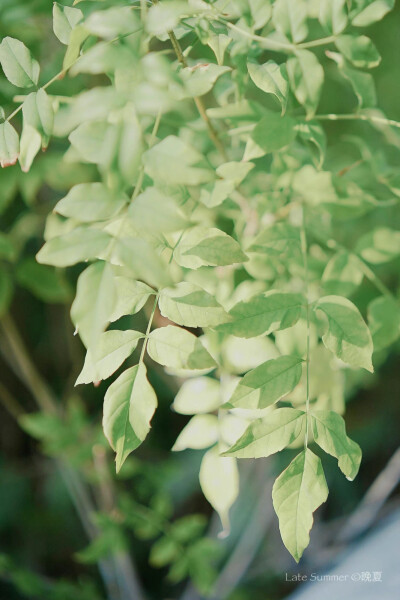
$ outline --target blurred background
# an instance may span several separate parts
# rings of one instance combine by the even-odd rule
[[[271,488],[277,473],[287,464],[287,456],[241,462],[242,492],[232,511],[232,533],[226,540],[216,538],[220,526],[200,491],[197,477],[202,451],[170,452],[172,445],[188,419],[169,409],[181,382],[165,375],[161,368],[149,362],[149,378],[160,400],[149,438],[128,461],[117,480],[114,474],[113,459],[101,431],[101,411],[105,385],[73,387],[84,360],[84,349],[73,333],[69,311],[79,266],[66,272],[37,264],[33,256],[41,248],[46,215],[73,184],[91,179],[91,165],[72,166],[61,161],[66,142],[55,139],[26,175],[17,166],[0,172],[0,333],[0,600],[32,598],[57,600],[139,599],[143,598],[197,600],[210,594],[216,600],[276,600],[301,592],[297,597],[311,600],[323,587],[301,587],[294,574],[360,573],[360,579],[382,573],[379,589],[371,584],[329,588],[326,584],[326,597],[361,598],[394,598],[400,589],[393,560],[398,559],[400,452],[400,398],[399,342],[374,356],[376,372],[373,376],[357,374],[348,381],[346,391],[346,422],[349,435],[363,447],[361,471],[353,483],[344,479],[333,458],[323,458],[330,493],[328,500],[317,513],[310,545],[298,567],[281,542],[271,500]],[[22,39],[42,65],[44,81],[59,70],[62,60],[60,44],[52,34],[51,3],[47,0],[0,0],[0,34]],[[369,32],[384,60],[374,72],[379,105],[389,118],[400,120],[400,57],[399,53],[400,5]],[[351,90],[341,83],[331,89],[326,86],[319,112],[351,112],[354,102]],[[355,128],[373,149],[374,133],[368,127],[331,124],[326,129],[331,142],[336,140],[343,160],[347,147],[341,140]],[[379,267],[379,274],[394,293],[398,293],[399,260]],[[84,81],[78,78],[57,82],[50,92],[69,95],[83,89]],[[184,560],[170,560],[176,550],[168,546],[168,535],[172,527],[180,530]],[[0,104],[8,111],[13,105],[14,88],[1,76],[0,81]],[[367,282],[356,294],[354,301],[363,312],[375,293]],[[358,221],[361,231],[384,218],[377,209]],[[128,316],[130,328],[145,329],[145,315]],[[400,225],[399,210],[389,213],[392,228]],[[352,221],[341,226],[349,240],[354,234]]]

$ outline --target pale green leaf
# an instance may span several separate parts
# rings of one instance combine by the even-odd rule
[[[206,453],[202,460],[199,477],[202,490],[204,495],[213,508],[217,511],[221,520],[223,530],[218,537],[224,537],[229,534],[230,529],[229,512],[237,497],[239,492],[239,475],[235,457],[220,457],[217,445]]]
[[[148,341],[147,350],[151,358],[158,363],[171,368],[196,370],[213,369],[216,365],[214,360],[196,336],[181,328],[170,325],[156,329],[151,332]]]
[[[3,168],[13,165],[17,162],[19,154],[19,138],[17,133],[13,126],[7,121],[0,123],[0,166]]]
[[[40,250],[37,255],[37,259],[39,263],[62,267],[69,266],[81,262],[85,262],[93,258],[97,258],[107,246],[111,239],[108,234],[101,230],[79,227],[63,235],[49,239]]]
[[[108,8],[92,12],[85,21],[84,26],[91,34],[110,41],[117,37],[129,34],[133,34],[141,29],[140,22],[136,16],[135,11],[129,6],[119,6],[114,8]]]
[[[24,123],[20,141],[19,163],[23,172],[28,172],[35,157],[41,148],[42,142],[42,138],[39,132],[28,124]]]
[[[339,414],[333,411],[324,411],[318,410],[312,412],[311,416],[313,433],[315,442],[327,453],[337,458],[339,467],[346,477],[351,481],[356,477],[359,469],[362,454],[359,445],[350,439],[346,434],[345,422]]]
[[[325,268],[322,278],[323,287],[328,294],[336,294],[345,296],[352,295],[362,282],[364,275],[360,266],[360,262],[354,255],[350,254],[346,251],[340,251],[332,257]]]
[[[357,243],[355,250],[363,259],[372,264],[381,264],[392,260],[400,255],[400,231],[384,227],[380,227],[369,232],[360,238]]]
[[[207,42],[208,46],[212,49],[216,57],[218,65],[223,65],[225,53],[229,45],[232,41],[232,38],[227,35],[223,34],[216,35],[211,35]]]
[[[307,2],[304,0],[297,0],[294,2],[291,0],[276,0],[273,6],[273,12],[272,16],[273,22],[277,30],[284,34],[287,38],[295,43],[303,41],[306,37],[308,33],[307,20]]]
[[[181,282],[172,287],[163,289],[160,294],[159,301],[159,307],[161,314],[177,324],[189,327],[213,327],[229,320],[229,316],[212,295],[208,293],[198,286],[188,282]]]
[[[272,291],[261,295],[257,295],[246,302],[240,302],[233,307],[229,313],[232,318],[231,322],[218,326],[218,331],[231,334],[240,337],[248,338],[270,333],[274,331],[293,326],[300,317],[302,307],[305,306],[305,299],[301,294],[295,293],[285,293]]]
[[[192,378],[185,381],[180,388],[175,398],[172,408],[178,413],[187,415],[194,414],[198,414],[212,412],[220,406],[221,402],[221,398],[220,385],[219,381],[210,377],[203,376],[203,377]]]
[[[150,422],[157,405],[157,397],[146,376],[146,367],[141,364],[128,369],[108,388],[104,401],[103,424],[104,432],[111,446],[116,451],[116,469],[118,473],[128,455],[144,441],[150,429]]]
[[[140,339],[144,337],[144,334],[133,330],[124,331],[114,330],[110,330],[102,334],[95,349],[87,351],[83,368],[77,380],[75,385],[93,383],[106,379],[111,376],[132,353],[135,349]]]
[[[378,66],[381,61],[381,56],[369,37],[362,35],[340,35],[335,42],[338,49],[344,56],[348,60],[357,68],[372,68]]]
[[[149,187],[132,202],[129,208],[129,214],[135,226],[139,231],[158,232],[163,233],[179,231],[188,226],[188,220],[174,199],[167,195],[157,188]]]
[[[370,303],[368,307],[368,322],[372,337],[374,346],[374,350],[380,350],[394,343],[400,336],[400,304],[396,299],[382,296],[377,298]]]
[[[360,108],[367,108],[375,106],[377,100],[374,80],[372,75],[350,67],[341,54],[334,52],[327,51],[326,55],[337,63],[339,69],[343,76],[350,84],[357,98],[358,104]]]
[[[380,20],[390,11],[394,8],[395,0],[357,0],[354,7],[354,17],[352,13],[352,25],[360,27],[366,27]]]
[[[204,166],[196,166],[203,161],[203,156],[199,152],[177,137],[170,135],[154,146],[143,154],[143,160],[146,173],[155,181],[160,181],[161,185],[172,184],[199,185],[215,179],[212,171]]]
[[[30,52],[22,42],[12,37],[4,37],[0,45],[0,62],[6,77],[11,83],[18,87],[31,87],[37,84],[39,76],[39,72],[40,68],[38,62],[32,58]]]
[[[42,146],[46,148],[53,131],[54,116],[54,112],[51,100],[43,88],[42,88],[35,92],[30,93],[23,102],[22,108],[24,123],[24,128],[27,124],[36,130],[40,135],[42,139]]]
[[[255,30],[256,30],[264,26],[270,19],[272,15],[272,2],[269,0],[248,0],[252,17],[254,22],[254,26]]]
[[[296,122],[292,117],[280,115],[271,111],[264,111],[265,115],[257,124],[251,134],[251,139],[261,148],[267,153],[278,151],[292,142],[296,135]]]
[[[144,283],[124,276],[117,276],[114,281],[115,289],[116,299],[113,311],[109,318],[111,322],[118,320],[121,316],[135,314],[141,310],[151,295],[157,293],[153,289]]]
[[[171,285],[172,281],[168,271],[167,265],[158,254],[152,244],[146,240],[138,238],[124,238],[118,241],[116,247],[118,257],[122,264],[131,271],[135,279],[139,279],[143,280],[155,288]]]
[[[269,254],[273,256],[281,256],[290,251],[300,250],[300,236],[299,229],[289,223],[283,222],[277,222],[264,229],[258,234],[249,247],[249,251]]]
[[[254,84],[265,93],[272,94],[277,98],[281,105],[283,114],[285,112],[288,98],[288,93],[289,89],[285,65],[277,65],[274,61],[270,60],[261,65],[250,61],[247,65],[249,74]]]
[[[81,25],[77,25],[70,33],[68,45],[65,56],[63,62],[63,69],[69,69],[75,62],[78,58],[80,54],[81,47],[83,43],[89,35],[89,33],[86,28]]]
[[[179,21],[181,15],[191,13],[187,3],[179,0],[171,0],[171,1],[158,4],[158,3],[150,7],[146,20],[146,30],[153,35],[161,35],[175,28]]]
[[[328,498],[328,490],[320,459],[307,448],[300,453],[296,457],[275,481],[272,492],[273,505],[279,520],[279,527],[284,544],[295,560],[299,561],[310,540],[309,534],[313,523],[313,512]]]
[[[235,187],[239,185],[246,177],[250,171],[255,167],[254,163],[249,162],[245,162],[229,161],[229,162],[221,164],[216,170],[217,175],[225,180],[233,183]]]
[[[217,65],[213,63],[200,63],[190,67],[185,67],[180,71],[180,75],[183,81],[184,87],[187,94],[192,97],[198,97],[206,94],[211,91],[217,79],[226,73],[231,71],[231,68],[227,66]]]
[[[267,457],[282,450],[299,438],[303,431],[305,420],[305,412],[291,408],[280,408],[271,412],[264,418],[253,421],[242,435],[229,450],[223,453],[224,456],[233,456],[237,458],[254,458]]]
[[[188,448],[193,449],[204,449],[213,445],[218,441],[219,431],[218,417],[215,415],[203,414],[193,416],[188,423],[180,433],[172,449],[174,451],[181,451]]]
[[[314,306],[314,310],[321,311],[326,315],[328,322],[328,327],[322,338],[324,345],[339,358],[343,361],[354,367],[362,367],[373,373],[372,359],[373,345],[371,335],[367,326],[356,306],[346,298],[339,296],[327,296],[320,299]]]
[[[326,30],[330,34],[336,35],[342,32],[346,28],[348,19],[347,10],[347,0],[320,0],[319,20],[321,24]]]
[[[292,56],[287,62],[287,70],[291,87],[298,101],[305,109],[308,117],[313,117],[317,109],[319,102],[324,80],[324,71],[317,58],[313,53],[307,50],[297,50],[295,56]]]
[[[124,194],[114,192],[108,188],[103,183],[97,182],[95,183],[83,183],[73,186],[66,196],[59,201],[55,207],[54,211],[66,217],[72,218],[80,222],[90,222],[107,220],[117,215],[127,203],[128,199]]]
[[[244,262],[248,259],[241,249],[237,241],[219,229],[200,226],[196,226],[184,232],[174,251],[174,259],[182,266],[191,269],[196,269],[202,266],[221,266]]]
[[[109,316],[112,312],[115,300],[114,277],[111,265],[102,261],[98,261],[85,269],[80,275],[78,279],[76,296],[71,308],[71,318],[80,337],[86,348],[95,353],[98,346],[99,338],[107,326],[109,321]]]
[[[297,356],[281,356],[279,358],[268,360],[247,373],[239,382],[233,394],[225,406],[230,408],[259,409],[263,409],[273,404],[295,388],[299,381],[302,373],[302,359]]]
[[[83,14],[80,9],[64,6],[54,1],[53,8],[53,29],[54,33],[61,43],[68,45],[72,31],[75,27],[83,18]]]

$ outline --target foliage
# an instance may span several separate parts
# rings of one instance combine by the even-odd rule
[[[382,60],[374,43],[363,31],[392,9],[394,2],[321,0],[310,2],[232,0],[137,3],[77,1],[71,6],[54,3],[53,29],[65,52],[61,70],[46,80],[30,50],[21,41],[6,35],[0,45],[0,64],[9,83],[24,91],[23,102],[0,123],[0,163],[9,169],[11,187],[18,160],[29,188],[35,185],[35,159],[42,170],[38,181],[59,178],[50,172],[60,167],[61,189],[69,188],[47,217],[43,246],[37,254],[37,263],[17,268],[17,280],[47,299],[66,301],[70,293],[61,268],[89,262],[79,274],[70,316],[87,354],[76,384],[96,384],[113,376],[133,353],[135,360],[110,383],[104,397],[103,429],[116,455],[116,471],[147,437],[158,400],[145,370],[152,360],[183,381],[173,406],[177,412],[193,416],[179,436],[172,450],[205,449],[198,477],[205,496],[221,517],[223,537],[230,533],[229,512],[240,491],[238,459],[266,457],[290,447],[297,454],[275,481],[272,497],[284,544],[297,562],[307,547],[315,510],[327,499],[328,489],[317,447],[334,456],[347,479],[354,480],[361,461],[361,448],[347,436],[343,417],[346,380],[359,368],[372,373],[386,349],[400,338],[400,306],[392,273],[389,288],[379,276],[381,265],[392,264],[400,254],[400,235],[390,217],[400,198],[397,171],[400,124],[389,120],[377,106],[372,70]],[[156,566],[172,564],[170,575],[175,581],[196,572],[212,552],[201,535],[197,516],[158,527],[163,536],[153,545],[149,560]],[[12,265],[15,258],[12,236],[1,234],[0,251],[4,263],[0,279],[0,308],[5,313],[11,300]],[[354,97],[352,113],[321,113],[319,109],[327,84],[337,91],[350,84]],[[80,554],[81,560],[98,560],[102,551],[124,536],[102,521],[103,539]],[[366,122],[338,142],[330,126],[342,122]],[[142,312],[147,316],[145,332],[126,327],[125,316]],[[65,76],[73,80],[67,95],[52,95],[51,87]],[[36,157],[52,140],[57,151],[54,161]],[[360,303],[357,291],[372,282],[377,291]],[[23,426],[36,433],[42,423],[31,418]],[[201,567],[212,571],[203,587],[209,590],[214,573],[209,565]],[[45,441],[53,452],[55,439]],[[228,357],[239,353],[236,365]]]

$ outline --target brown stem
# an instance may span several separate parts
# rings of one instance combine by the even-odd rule
[[[194,101],[200,115],[207,127],[209,136],[218,151],[226,162],[228,157],[225,149],[219,137],[217,132],[207,114],[205,105],[203,101],[200,97],[194,97]],[[184,56],[180,45],[173,31],[169,31],[168,34],[172,45],[178,60],[185,69],[188,65]]]

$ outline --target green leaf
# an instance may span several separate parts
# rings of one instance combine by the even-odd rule
[[[208,293],[198,286],[194,284],[186,282],[180,282],[172,288],[165,288],[161,291],[159,299],[159,307],[161,314],[177,324],[189,327],[213,327],[229,320],[229,316],[212,295]]]
[[[179,242],[174,250],[174,258],[179,265],[191,269],[196,269],[202,266],[221,266],[244,262],[248,259],[241,249],[237,241],[219,229],[200,226],[196,226],[184,232]]]
[[[196,186],[214,179],[213,172],[208,168],[196,166],[203,162],[203,157],[200,153],[178,137],[170,135],[154,146],[143,154],[143,160],[146,173],[154,180],[159,182],[163,185],[172,185],[177,184],[192,185]]]
[[[247,66],[249,74],[254,84],[260,89],[266,93],[274,95],[280,103],[282,108],[282,114],[285,112],[288,98],[288,93],[289,89],[285,65],[277,65],[274,61],[270,60],[261,65],[253,62],[248,62]]]
[[[112,312],[115,300],[114,280],[112,268],[109,263],[98,261],[85,269],[81,274],[78,279],[76,296],[71,308],[71,318],[82,341],[87,349],[91,349],[92,353],[96,353],[100,336],[105,329],[109,321],[109,316]]]
[[[317,152],[317,158],[316,165],[319,170],[322,166],[325,158],[326,150],[326,135],[324,130],[320,124],[313,122],[306,122],[297,124],[297,132],[299,137],[309,144],[311,144]]]
[[[153,566],[159,568],[163,567],[173,562],[180,557],[181,552],[181,548],[179,544],[175,540],[170,537],[164,536],[158,540],[152,545],[149,556],[149,563]]]
[[[188,423],[180,433],[172,449],[174,451],[181,451],[189,448],[192,449],[204,449],[213,445],[218,441],[219,435],[219,425],[217,415],[203,414],[193,416]]]
[[[346,0],[321,0],[320,5],[319,20],[321,24],[326,30],[330,34],[336,35],[342,32],[346,28],[348,19],[347,12],[347,4]]]
[[[117,37],[135,33],[141,29],[141,24],[131,6],[118,6],[114,8],[102,8],[99,10],[91,13],[85,21],[85,27],[91,34],[110,41]]]
[[[79,56],[82,44],[86,40],[89,35],[89,31],[81,25],[77,25],[70,33],[68,45],[65,56],[63,62],[63,69],[69,69],[75,62]]]
[[[188,226],[188,220],[174,199],[168,196],[156,188],[150,187],[137,197],[134,202],[130,204],[129,210],[129,214],[135,226],[139,231],[158,232],[163,233],[180,231]]]
[[[381,264],[392,260],[400,255],[400,231],[384,227],[381,227],[369,232],[360,238],[357,243],[355,250],[363,259],[372,264]]]
[[[146,376],[146,367],[141,364],[128,369],[108,388],[104,400],[103,425],[104,432],[111,446],[116,451],[116,469],[118,473],[129,454],[143,442],[149,432],[151,419],[157,406],[157,397]]]
[[[309,534],[313,523],[313,512],[328,498],[328,490],[320,459],[308,449],[298,454],[295,458],[276,480],[273,487],[272,496],[274,508],[279,519],[279,526],[283,542],[295,560],[299,561],[310,540]]]
[[[370,38],[365,36],[341,35],[336,40],[336,45],[339,51],[357,68],[372,68],[378,66],[381,61],[381,56]]]
[[[199,478],[202,491],[207,500],[218,513],[224,530],[219,535],[219,537],[224,537],[229,534],[230,527],[229,512],[237,497],[239,492],[239,475],[235,458],[229,457],[220,457],[217,445],[204,455],[201,464]]]
[[[273,6],[273,12],[272,16],[273,22],[277,30],[284,34],[287,38],[297,44],[306,38],[308,33],[307,20],[307,2],[304,0],[298,0],[294,3],[290,0],[276,0]]]
[[[190,97],[198,97],[209,93],[212,89],[217,79],[227,72],[231,71],[231,68],[227,66],[217,65],[213,63],[200,63],[190,67],[183,68],[180,72],[180,75],[183,81],[186,92]]]
[[[395,0],[377,0],[373,1],[369,0],[359,0],[355,3],[354,12],[355,14],[352,19],[352,25],[359,27],[366,27],[380,20],[390,11],[394,8]]]
[[[268,360],[246,374],[239,382],[233,394],[225,406],[230,408],[259,409],[263,409],[273,404],[295,388],[299,381],[302,373],[302,358],[295,356],[281,356],[279,358]]]
[[[359,260],[353,255],[345,251],[340,251],[331,258],[326,267],[322,276],[323,287],[328,294],[336,294],[346,296],[353,294],[362,282],[364,275],[361,269]]]
[[[112,314],[110,316],[110,321],[113,322],[125,315],[133,315],[140,311],[146,303],[150,296],[156,293],[151,287],[140,281],[136,281],[130,278],[122,276],[117,276],[114,280],[116,300]]]
[[[64,6],[54,1],[53,8],[53,29],[54,33],[61,43],[68,45],[72,31],[75,27],[83,18],[83,14],[80,9]]]
[[[186,415],[196,414],[212,412],[220,406],[221,402],[220,382],[210,377],[203,376],[203,377],[192,378],[184,381],[175,398],[172,408],[178,413]]]
[[[350,83],[357,98],[358,104],[360,108],[367,108],[376,106],[376,102],[377,100],[374,80],[371,74],[367,73],[351,68],[344,59],[341,54],[333,52],[326,51],[327,56],[336,62],[340,71],[346,80]]]
[[[211,35],[207,42],[208,46],[212,49],[216,57],[218,65],[223,65],[225,53],[229,45],[232,41],[232,38],[227,35],[223,34],[216,35]]]
[[[124,266],[128,268],[132,273],[135,279],[142,279],[155,288],[171,285],[172,281],[166,264],[159,255],[152,244],[146,240],[138,238],[124,238],[118,241],[116,248],[118,258]]]
[[[288,116],[282,116],[271,111],[264,111],[265,115],[257,124],[251,134],[251,139],[261,148],[267,153],[278,151],[292,142],[296,135],[296,121],[292,118]]]
[[[143,338],[145,334],[132,330],[125,331],[113,330],[104,332],[100,337],[94,352],[89,349],[86,354],[84,366],[74,385],[93,383],[106,379],[111,376],[132,353],[136,348],[139,340]]]
[[[38,62],[32,58],[30,52],[22,42],[12,37],[4,37],[0,45],[0,62],[6,77],[15,86],[24,88],[36,85],[38,81],[40,68]]]
[[[305,299],[301,294],[293,293],[283,293],[276,291],[272,291],[261,295],[255,296],[246,302],[240,302],[233,307],[229,313],[232,318],[231,322],[218,326],[217,330],[222,332],[240,337],[249,338],[269,333],[292,326],[296,323],[300,316],[302,307],[305,306]]]
[[[154,5],[150,7],[146,20],[146,30],[153,35],[162,35],[175,28],[179,21],[181,15],[191,13],[187,3],[179,0],[172,0],[168,2]]]
[[[272,15],[272,4],[270,0],[248,0],[252,17],[254,22],[254,29],[256,30],[264,26],[270,19]]]
[[[284,222],[277,222],[264,229],[258,234],[249,247],[249,251],[255,252],[266,253],[273,256],[281,256],[287,252],[298,249],[300,249],[300,236],[299,229],[288,223]]]
[[[124,194],[114,192],[108,188],[103,183],[97,182],[95,183],[83,183],[73,186],[66,196],[59,201],[55,207],[54,211],[66,217],[70,217],[80,222],[90,222],[107,220],[117,215],[127,203],[128,199]]]
[[[45,91],[42,88],[35,92],[30,93],[23,102],[22,108],[24,123],[29,125],[39,133],[42,139],[42,147],[46,148],[53,131],[54,112],[51,100]]]
[[[20,149],[19,160],[21,168],[23,172],[28,172],[35,157],[41,148],[42,140],[40,133],[28,124],[24,122],[20,143]]]
[[[196,336],[181,328],[169,325],[152,331],[149,335],[147,349],[150,356],[153,360],[165,366],[178,369],[189,369],[194,370],[211,369],[216,366],[215,362],[201,342]]]
[[[303,431],[306,416],[303,411],[290,408],[280,408],[269,413],[267,417],[253,421],[249,426],[244,433],[229,450],[223,453],[223,456],[233,456],[237,458],[254,458],[267,457],[282,450],[299,438]]]
[[[13,126],[7,121],[0,123],[0,166],[3,168],[13,165],[17,162],[19,154],[19,138],[17,133]]]
[[[307,50],[297,50],[296,55],[291,57],[287,62],[287,69],[291,87],[299,103],[304,107],[309,118],[314,116],[318,106],[324,80],[324,73],[323,69],[315,55],[311,52]]]
[[[79,227],[61,236],[53,238],[46,242],[38,253],[36,257],[39,263],[62,267],[70,266],[77,263],[86,261],[98,257],[107,246],[111,238],[107,233],[101,230]]]
[[[233,183],[236,188],[245,178],[248,174],[254,167],[254,163],[246,162],[229,161],[220,165],[216,170],[217,175],[225,180]]]
[[[373,368],[371,360],[373,349],[372,339],[369,330],[357,308],[354,304],[347,299],[340,296],[326,296],[317,301],[313,310],[324,312],[328,320],[328,329],[322,337],[324,345],[339,358],[353,367],[362,367],[373,373]]]
[[[400,306],[397,300],[388,297],[379,297],[372,301],[368,307],[368,322],[372,337],[374,346],[374,350],[380,350],[394,343],[400,336]]]
[[[317,444],[327,453],[338,459],[338,466],[347,478],[351,481],[355,478],[358,472],[362,455],[359,445],[350,439],[346,434],[345,422],[339,414],[333,411],[322,411],[318,410],[312,412],[311,416],[314,439]]]

